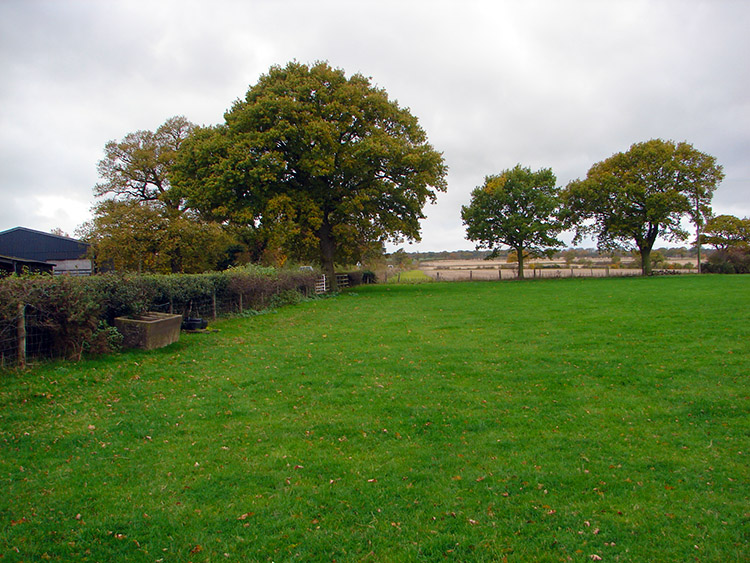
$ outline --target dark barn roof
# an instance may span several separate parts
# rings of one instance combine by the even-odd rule
[[[21,227],[16,227],[0,233],[0,254],[35,261],[45,261],[76,260],[85,258],[89,245],[84,242],[74,239]]]

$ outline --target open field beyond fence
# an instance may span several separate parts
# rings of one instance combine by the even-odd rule
[[[493,281],[518,279],[518,269],[510,268],[495,269],[466,267],[466,268],[424,268],[420,270],[436,281]],[[611,269],[607,268],[557,268],[543,269],[526,269],[524,273],[526,279],[577,278],[630,277],[643,275],[640,269],[626,268]],[[670,270],[669,273],[680,273],[680,270]],[[664,271],[658,273],[668,273]]]
[[[26,372],[0,371],[0,561],[4,561],[635,561],[745,561],[750,559],[750,309],[750,277],[709,275],[647,278],[539,280],[528,282],[368,286],[256,316],[217,321],[214,332],[187,334],[169,348],[147,353],[134,351],[78,363],[51,363]]]

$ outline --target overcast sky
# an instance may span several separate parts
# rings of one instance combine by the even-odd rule
[[[106,142],[141,129],[154,130],[170,116],[183,115],[200,126],[221,123],[224,112],[275,63],[326,61],[350,74],[361,73],[416,115],[434,147],[442,152],[449,167],[448,190],[426,209],[421,242],[406,251],[469,249],[459,211],[485,176],[517,165],[552,168],[560,186],[585,176],[591,165],[642,141],[657,138],[685,141],[717,158],[727,176],[714,195],[714,212],[750,217],[750,2],[743,0],[704,0],[649,1],[633,0],[392,0],[205,0],[0,0],[0,230],[21,226],[46,231],[58,227],[71,234],[90,217],[97,167]]]

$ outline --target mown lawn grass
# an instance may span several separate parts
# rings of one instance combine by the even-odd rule
[[[593,279],[372,286],[250,318],[221,321],[210,334],[184,334],[177,345],[152,353],[130,352],[77,364],[55,363],[24,373],[4,373],[0,384],[0,561],[524,561],[742,561],[750,558],[750,420],[748,372],[750,365],[750,278],[738,276],[678,276],[646,279]]]

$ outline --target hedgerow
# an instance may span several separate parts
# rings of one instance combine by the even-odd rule
[[[23,315],[30,339],[32,356],[79,358],[85,352],[95,353],[106,351],[117,339],[107,327],[112,327],[115,318],[121,316],[136,316],[150,310],[180,314],[184,317],[200,317],[209,318],[292,302],[291,293],[306,296],[314,292],[316,273],[307,271],[279,270],[254,266],[246,266],[225,271],[202,274],[180,275],[103,274],[87,277],[37,275],[11,276],[0,279],[0,360],[3,365],[16,359],[18,320]]]

